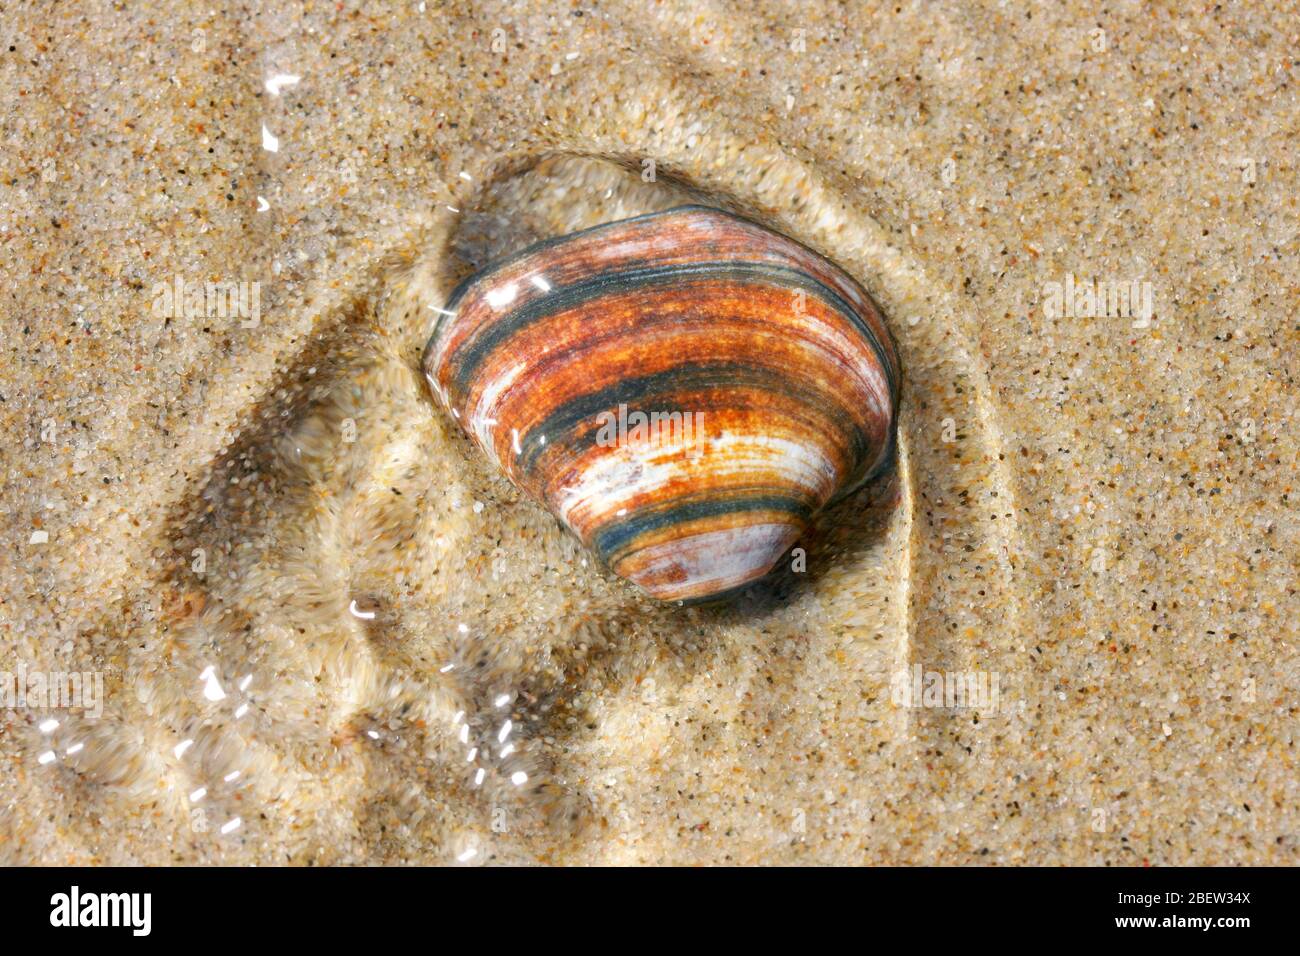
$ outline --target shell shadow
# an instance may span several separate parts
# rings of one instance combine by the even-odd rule
[[[703,611],[721,617],[742,619],[758,619],[813,592],[837,563],[854,563],[879,546],[885,540],[898,498],[900,475],[895,452],[883,471],[873,481],[815,515],[807,532],[761,580],[697,606]]]

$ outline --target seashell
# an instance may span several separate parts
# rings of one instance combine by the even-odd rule
[[[891,337],[869,294],[837,266],[802,245],[741,217],[703,206],[686,206],[599,226],[532,246],[470,277],[454,291],[425,351],[422,366],[435,393],[481,450],[523,491],[542,503],[614,571],[661,600],[694,600],[719,597],[764,576],[798,539],[818,509],[864,485],[888,464],[893,449],[900,370]]]

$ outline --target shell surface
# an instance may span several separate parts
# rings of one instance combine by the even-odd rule
[[[865,291],[841,269],[797,242],[731,213],[700,206],[688,206],[608,224],[533,246],[474,275],[454,291],[423,355],[423,369],[435,393],[474,442],[518,487],[548,508],[615,572],[663,601],[715,598],[764,576],[806,529],[811,518],[824,504],[861,486],[888,463],[893,446],[899,379],[897,356],[882,317]]]

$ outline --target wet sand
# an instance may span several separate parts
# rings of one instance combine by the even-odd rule
[[[11,13],[0,52],[0,88],[11,105],[0,189],[3,456],[0,673],[97,674],[104,692],[92,708],[0,708],[0,863],[1294,863],[1297,855],[1297,357],[1298,353],[1295,9],[1153,12],[1138,4],[1034,10],[971,4],[914,7],[695,3],[330,6],[168,14],[91,3],[47,13]],[[823,515],[806,543],[807,563],[724,607],[660,606],[596,566],[549,515],[498,478],[433,403],[416,365],[433,319],[457,279],[527,241],[677,203],[684,197],[736,208],[821,251],[864,283],[889,319],[905,369],[897,465],[874,487]],[[932,675],[978,689],[977,700],[935,697]],[[211,283],[229,294],[224,310],[184,292]]]

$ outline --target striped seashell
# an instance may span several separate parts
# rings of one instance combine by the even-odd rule
[[[533,246],[470,277],[455,290],[426,348],[422,365],[433,389],[470,437],[519,488],[546,506],[614,571],[663,601],[720,597],[765,575],[802,534],[819,508],[865,484],[890,462],[900,381],[897,356],[882,317],[865,291],[841,269],[802,245],[736,215],[702,206],[687,206],[600,226]]]

